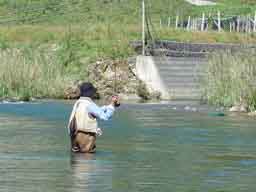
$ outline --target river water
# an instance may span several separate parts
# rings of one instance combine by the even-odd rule
[[[215,109],[195,104],[189,105],[182,102],[162,104],[123,104],[111,121],[99,123],[105,134],[97,139],[97,154],[72,154],[69,149],[69,140],[65,126],[73,103],[58,101],[47,101],[37,103],[22,103],[16,104],[4,103],[0,104],[0,191],[17,192],[33,192],[37,191],[48,192],[52,191],[93,192],[135,192],[139,191],[148,192],[168,191],[187,192],[225,192],[256,191],[256,120],[245,116],[230,115],[224,116],[218,115]]]

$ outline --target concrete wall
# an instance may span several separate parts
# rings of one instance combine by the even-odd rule
[[[154,90],[158,91],[162,93],[163,99],[184,99],[188,100],[201,98],[200,83],[200,78],[203,74],[202,75],[202,70],[203,66],[207,64],[207,60],[205,58],[195,57],[175,57],[143,56],[137,56],[136,68],[137,76],[144,82],[151,91]]]
[[[136,71],[137,77],[145,83],[147,87],[151,92],[154,91],[158,91],[161,93],[161,97],[164,99],[169,99],[168,89],[167,89],[160,76],[156,65],[153,57],[151,56],[137,56],[136,63]]]

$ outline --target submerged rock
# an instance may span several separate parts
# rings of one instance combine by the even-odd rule
[[[221,112],[212,112],[207,114],[210,116],[214,116],[218,117],[219,116],[220,117],[225,116],[225,113]]]

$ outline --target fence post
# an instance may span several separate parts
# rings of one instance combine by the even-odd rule
[[[247,14],[246,19],[245,32],[248,33],[249,31],[249,14],[248,16]]]
[[[203,13],[202,16],[201,31],[204,31],[205,17],[205,13]]]
[[[237,32],[241,31],[240,30],[240,16],[238,16],[237,19]]]
[[[230,32],[232,32],[232,23],[230,21],[229,25],[230,23]]]
[[[251,15],[249,13],[248,18],[248,32],[251,33]]]
[[[253,28],[253,32],[256,32],[256,12],[255,10],[254,21]]]
[[[169,16],[168,21],[168,27],[170,27],[171,19]]]
[[[176,19],[175,26],[176,30],[178,28],[179,16],[177,14]]]
[[[190,26],[191,18],[190,16],[188,17],[187,30],[189,30]]]
[[[195,31],[197,27],[197,23],[196,19],[193,19],[193,30]]]
[[[246,22],[242,22],[241,30],[242,32],[246,32]],[[247,20],[244,18],[246,17],[241,17],[243,18],[243,21]]]
[[[213,26],[210,26],[211,16],[211,12],[208,14],[207,21],[206,31],[211,30],[211,28],[209,28]]]
[[[162,28],[162,19],[160,17],[160,22],[159,25],[160,23],[160,28]]]
[[[221,29],[221,22],[220,11],[218,11],[218,30],[220,33]]]
[[[247,14],[246,19],[245,32],[248,33],[248,16]]]

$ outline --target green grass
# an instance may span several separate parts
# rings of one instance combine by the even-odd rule
[[[119,30],[120,28],[107,27],[102,25],[94,26],[89,29],[76,25],[70,30],[65,27],[59,26],[40,25],[40,26],[23,25],[21,26],[3,27],[0,32],[1,36],[0,44],[2,55],[0,67],[0,98],[11,97],[22,99],[27,99],[32,97],[63,98],[64,89],[75,81],[80,80],[86,80],[88,72],[87,65],[93,62],[100,58],[109,58],[113,59],[120,58],[127,58],[131,51],[126,33]],[[28,74],[35,70],[37,79],[32,79],[35,77]],[[117,39],[111,39],[112,35]],[[17,55],[17,51],[22,53]],[[50,73],[46,70],[53,71]]]
[[[140,39],[141,23],[141,0],[61,0],[57,1],[53,0],[32,0],[28,1],[24,0],[0,0],[0,24],[2,24],[0,31],[1,39],[5,39],[12,42],[22,42],[26,41],[35,43],[54,42],[61,40],[70,28],[74,35],[94,36],[83,38],[93,46],[101,45],[103,41],[108,41],[107,45],[112,45],[111,41],[116,42],[125,40],[122,44],[132,40]],[[249,0],[219,0],[217,6],[209,6],[199,7],[190,5],[183,0],[160,0],[156,1],[150,0],[146,0],[147,12],[152,21],[153,27],[153,34],[156,39],[173,39],[181,41],[191,41],[196,38],[191,37],[197,33],[190,33],[191,35],[183,31],[176,32],[169,28],[159,29],[159,23],[160,17],[165,24],[170,16],[174,19],[177,14],[180,15],[180,18],[186,20],[188,16],[197,17],[201,16],[202,12],[209,13],[216,15],[219,9],[223,15],[241,15],[253,14],[256,10],[256,4]],[[245,35],[233,34],[230,37],[224,33],[218,34],[215,41],[212,37],[217,35],[212,33],[209,36],[210,42],[239,42],[240,40],[245,43]],[[255,38],[253,35],[249,35],[248,41]],[[104,51],[109,51],[109,47]],[[207,42],[207,38],[203,38]],[[204,37],[208,34],[203,34]],[[95,41],[101,41],[100,43]]]
[[[35,23],[39,22],[48,23],[100,23],[125,23],[134,24],[140,20],[141,9],[140,11],[141,1],[139,0],[64,0],[57,1],[53,0],[32,0],[28,1],[24,0],[0,0],[0,21],[6,21],[4,20],[14,19],[14,21],[9,23]],[[152,20],[172,16],[179,14],[181,16],[200,16],[202,12],[214,14],[219,10],[224,15],[229,15],[254,14],[256,10],[256,5],[254,0],[219,0],[217,6],[201,6],[199,7],[191,5],[182,0],[145,0],[147,10],[152,19]]]

